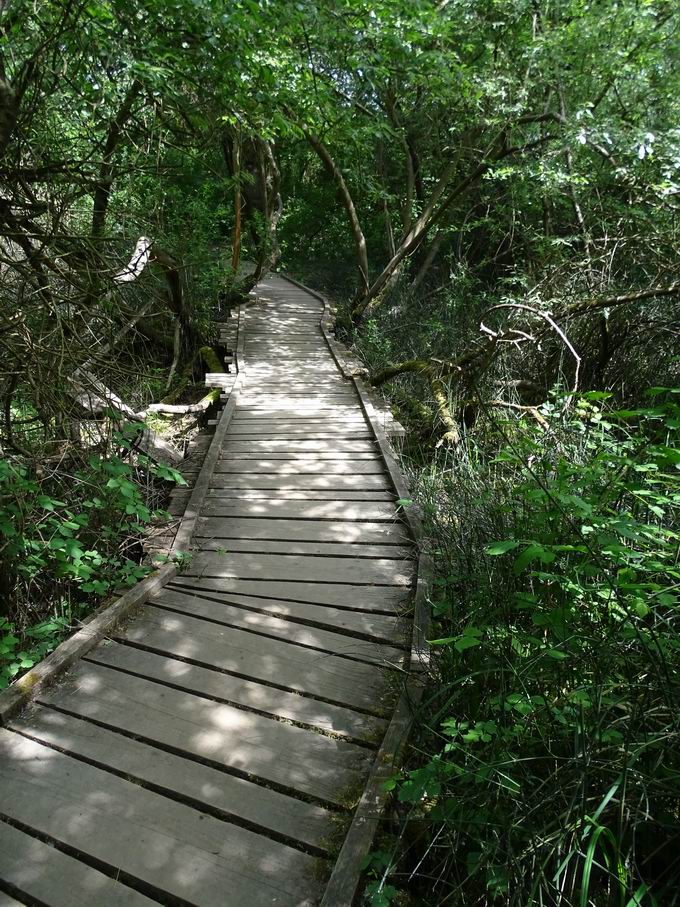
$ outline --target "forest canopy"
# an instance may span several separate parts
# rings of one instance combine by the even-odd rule
[[[281,268],[328,294],[339,307],[338,330],[363,360],[361,374],[387,398],[406,430],[402,457],[424,520],[435,563],[433,661],[419,731],[403,773],[392,782],[396,809],[367,867],[366,897],[374,904],[663,905],[678,899],[680,644],[677,637],[680,228],[680,8],[669,0],[142,0],[6,0],[0,3],[0,683],[5,684],[48,651],[103,597],[149,571],[139,542],[163,506],[199,417],[176,421],[173,408],[195,406],[219,343],[215,324],[227,318],[268,270]]]

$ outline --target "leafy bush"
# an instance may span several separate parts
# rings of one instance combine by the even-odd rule
[[[493,441],[501,441],[500,454],[488,462],[479,450],[470,451],[475,462],[451,472],[436,468],[421,474],[421,493],[439,549],[439,638],[434,641],[440,675],[429,704],[429,732],[421,743],[429,755],[394,784],[411,819],[438,826],[428,831],[427,877],[437,879],[429,894],[436,902],[581,905],[666,903],[679,878],[673,842],[678,833],[679,784],[678,705],[680,701],[680,641],[677,634],[680,477],[680,410],[673,393],[655,388],[650,406],[632,411],[604,412],[601,393],[557,399],[541,408],[541,421],[495,423]]]
[[[47,483],[10,460],[0,460],[0,561],[4,602],[0,608],[0,688],[6,686],[19,672],[32,666],[61,640],[76,617],[82,616],[95,602],[121,586],[133,585],[153,568],[141,563],[139,539],[149,522],[166,517],[165,511],[151,509],[145,500],[140,475],[186,484],[178,472],[137,455],[130,463],[130,431],[117,437],[120,455],[92,456],[70,476]]]

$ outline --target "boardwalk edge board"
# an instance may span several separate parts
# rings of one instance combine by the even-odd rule
[[[0,727],[5,727],[39,692],[59,678],[65,671],[92,649],[108,635],[138,606],[144,603],[178,574],[177,564],[166,564],[142,580],[98,613],[25,674],[0,693]],[[225,434],[238,396],[245,360],[244,351],[245,337],[242,329],[244,304],[238,308],[237,335],[237,373],[234,380],[231,409],[227,404],[218,421],[218,426],[181,520],[172,548],[176,552],[181,551],[193,534],[199,512],[208,489],[208,481],[201,481],[203,477],[212,473],[205,468],[207,463],[214,465],[219,457],[220,442],[215,439]]]
[[[37,693],[56,680],[60,675],[99,643],[138,606],[142,604],[177,575],[177,567],[173,564],[168,564],[146,577],[104,609],[78,631],[56,647],[54,651],[0,694],[0,726],[5,727]]]
[[[232,419],[244,378],[245,366],[245,333],[243,329],[245,303],[238,307],[236,361],[236,376],[225,405],[217,420],[216,428],[178,527],[171,550],[176,554],[183,552],[188,549],[196,528],[199,516],[209,490],[214,470],[219,461],[221,447]]]
[[[403,506],[403,513],[419,552],[416,566],[413,637],[409,669],[400,697],[374,762],[361,799],[356,810],[325,890],[320,907],[349,907],[354,901],[361,881],[363,861],[370,850],[382,815],[390,797],[383,784],[395,770],[407,741],[417,708],[423,695],[425,675],[430,663],[428,638],[431,623],[429,597],[433,575],[432,558],[421,549],[425,540],[420,512],[415,504]],[[352,380],[365,415],[373,431],[389,475],[399,500],[409,500],[410,493],[382,426],[376,416],[375,410],[368,396],[365,383],[355,375],[348,373],[339,356],[339,343],[331,334],[333,320],[328,299],[286,274],[278,275],[319,299],[324,306],[321,327],[327,345],[341,373]]]

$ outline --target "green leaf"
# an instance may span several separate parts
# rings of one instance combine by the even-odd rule
[[[517,548],[522,543],[515,540],[505,540],[493,543],[485,548],[485,552],[489,555],[496,556],[504,554]]]
[[[454,642],[454,648],[460,653],[473,647],[481,644],[482,640],[473,636],[462,636]]]

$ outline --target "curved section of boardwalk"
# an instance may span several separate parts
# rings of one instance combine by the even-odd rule
[[[187,521],[193,533],[190,566],[148,601],[125,629],[93,648],[56,687],[39,693],[34,704],[0,733],[0,904],[93,905],[317,905],[386,729],[411,641],[410,622],[400,616],[411,600],[414,562],[407,530],[398,518],[394,491],[373,432],[352,383],[342,378],[320,327],[322,304],[312,295],[275,276],[262,283],[246,314],[245,375],[242,389],[224,413]]]

